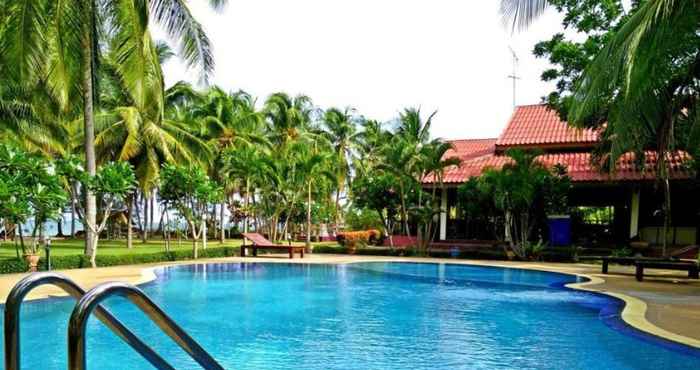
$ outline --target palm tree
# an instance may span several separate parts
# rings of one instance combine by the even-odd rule
[[[325,151],[319,147],[319,143],[315,141],[308,146],[304,147],[300,155],[298,168],[299,172],[303,177],[303,182],[305,182],[307,194],[306,206],[306,247],[310,248],[311,236],[312,210],[312,195],[313,185],[325,178],[333,181],[337,180],[337,173],[329,168],[333,163],[332,159],[334,155],[329,151]]]
[[[284,147],[291,141],[299,138],[309,126],[313,107],[310,98],[300,95],[293,98],[284,93],[274,93],[265,102],[263,111],[268,121],[271,141]]]
[[[264,121],[263,113],[256,109],[256,99],[249,94],[243,91],[230,94],[215,86],[205,92],[202,102],[195,107],[193,114],[199,120],[203,134],[209,141],[211,146],[216,152],[214,163],[219,164],[223,162],[222,153],[227,147],[239,147],[243,145],[261,144],[265,146],[269,144],[262,132]],[[225,176],[218,170],[218,166],[214,166],[211,177],[223,185],[226,194],[220,207],[220,242],[224,243],[224,223],[226,200],[236,191],[239,184],[239,179]]]
[[[545,0],[501,0],[500,9],[500,13],[502,14],[504,24],[509,26],[513,31],[525,29],[549,7],[549,1]]]
[[[423,167],[425,151],[422,149],[430,142],[430,129],[433,118],[437,112],[432,112],[424,122],[419,108],[407,108],[400,115],[396,132],[391,141],[384,149],[385,163],[381,164],[384,170],[393,174],[398,178],[402,218],[405,234],[410,237],[410,232],[408,216],[408,197],[412,194],[421,195],[419,180],[424,174]]]
[[[323,121],[326,130],[322,134],[332,144],[336,159],[335,179],[336,183],[335,206],[334,226],[336,236],[338,231],[340,204],[340,196],[344,189],[350,178],[350,164],[352,161],[354,146],[358,135],[356,128],[357,120],[354,116],[354,109],[348,108],[341,110],[337,108],[330,108],[324,113]]]
[[[608,148],[609,167],[614,169],[617,161],[624,153],[635,152],[638,162],[643,163],[644,149],[655,148],[657,161],[656,168],[657,178],[663,186],[665,196],[663,205],[664,229],[669,228],[671,211],[669,164],[677,155],[677,150],[685,150],[692,154],[700,154],[700,110],[698,104],[697,88],[700,77],[700,38],[697,32],[697,26],[700,22],[700,5],[693,1],[649,0],[641,5],[626,21],[586,69],[571,99],[569,120],[573,125],[605,127],[605,137],[612,139]],[[664,238],[662,253],[666,254],[666,238]]]
[[[386,143],[390,141],[390,133],[383,129],[381,123],[375,120],[365,120],[361,123],[362,129],[355,138],[358,155],[355,159],[354,169],[357,171],[357,176],[365,175],[378,166],[381,159],[381,153]]]
[[[59,2],[48,0],[23,1],[19,0],[6,0],[3,5],[3,18],[0,27],[0,67],[0,74],[6,74],[21,84],[31,85],[45,77],[65,105],[72,103],[68,98],[77,90],[81,94],[84,131],[85,166],[89,177],[96,174],[97,160],[95,150],[95,111],[98,93],[97,84],[99,62],[101,58],[101,46],[108,40],[114,40],[114,52],[125,77],[125,84],[135,91],[134,95],[144,97],[138,92],[142,85],[143,68],[153,59],[149,26],[151,20],[160,25],[170,37],[178,43],[179,53],[190,66],[199,66],[204,80],[212,71],[214,65],[209,41],[200,25],[194,18],[184,0],[158,0],[137,3],[123,0],[72,0]],[[94,260],[98,237],[95,233],[96,217],[96,197],[91,191],[86,190],[86,254]],[[220,8],[226,0],[209,0],[212,6]]]
[[[447,212],[438,202],[436,195],[437,187],[441,187],[441,192],[446,192],[443,180],[445,171],[448,167],[460,165],[461,159],[454,157],[445,157],[448,150],[453,149],[453,145],[440,139],[434,139],[426,145],[422,147],[420,155],[422,162],[420,165],[422,170],[420,180],[432,175],[436,180],[433,185],[432,190],[432,196],[423,204],[422,199],[422,191],[419,195],[417,211],[419,221],[419,236],[418,240],[422,254],[426,252],[429,245],[435,236],[436,228],[434,228],[434,222],[435,216],[442,212]]]

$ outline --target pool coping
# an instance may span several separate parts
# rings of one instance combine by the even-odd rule
[[[234,257],[235,258],[220,258],[195,261],[185,261],[170,263],[160,263],[140,268],[140,277],[129,282],[135,285],[142,285],[153,282],[158,279],[156,270],[171,267],[189,265],[221,263],[283,263],[339,265],[366,262],[394,262],[437,263],[457,265],[482,266],[529,270],[556,273],[585,278],[588,281],[571,283],[564,285],[566,288],[605,295],[619,300],[624,303],[620,316],[623,322],[640,332],[672,342],[688,346],[700,350],[700,339],[691,338],[662,328],[653,323],[646,318],[648,304],[642,299],[622,293],[593,288],[606,282],[600,277],[578,272],[557,270],[553,267],[544,266],[540,264],[532,265],[523,263],[515,264],[506,264],[495,261],[467,260],[448,260],[436,258],[402,258],[374,256],[367,258],[351,260],[346,259],[353,256],[341,256],[327,255],[327,257],[345,257],[337,260],[285,259],[259,258],[255,259]],[[64,294],[50,294],[32,297],[28,297],[27,300],[37,300],[61,296]]]

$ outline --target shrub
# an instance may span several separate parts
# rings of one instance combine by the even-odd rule
[[[506,260],[506,256],[501,248],[495,248],[491,249],[466,250],[456,251],[429,251],[428,257],[471,259]],[[358,255],[393,256],[405,256],[407,257],[416,256],[415,250],[410,248],[406,249],[372,248],[357,248],[354,253]],[[570,262],[573,258],[574,249],[570,248],[552,248],[550,247],[543,250],[541,256],[542,260],[556,262]],[[348,254],[348,248],[344,246],[329,246],[314,246],[314,253],[325,254]]]
[[[341,245],[348,247],[353,248],[357,246],[363,247],[369,244],[372,239],[376,240],[381,233],[376,230],[368,230],[364,231],[357,231],[338,233],[336,240]]]
[[[178,251],[120,255],[98,255],[95,263],[100,267],[140,264],[175,261],[193,260],[193,250],[178,250]],[[73,269],[90,267],[90,262],[88,258],[83,255],[70,255],[66,256],[51,256],[52,269],[56,270],[67,269]],[[19,273],[28,271],[28,266],[24,259],[11,258],[9,259],[0,260],[0,273]],[[239,249],[234,247],[212,247],[214,248],[201,249],[198,254],[200,258],[208,258],[229,257],[237,255]],[[43,272],[46,267],[43,255],[39,261],[38,269]]]

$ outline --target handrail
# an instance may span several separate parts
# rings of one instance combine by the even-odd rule
[[[98,285],[86,293],[77,303],[71,315],[68,328],[68,370],[85,370],[87,365],[85,339],[87,321],[92,311],[99,307],[100,303],[107,298],[116,295],[123,296],[133,303],[155,323],[163,332],[169,336],[198,363],[206,370],[225,370],[222,366],[179,326],[139,288],[129,284],[118,282],[111,282]]]
[[[86,292],[70,279],[60,274],[49,272],[31,274],[18,282],[13,288],[6,299],[4,317],[4,328],[5,370],[20,370],[20,309],[26,295],[35,288],[44,285],[55,285],[76,299],[81,299]],[[170,365],[151,348],[138,338],[107,310],[101,307],[96,307],[96,317],[123,340],[138,352],[156,368],[164,370],[176,370]]]

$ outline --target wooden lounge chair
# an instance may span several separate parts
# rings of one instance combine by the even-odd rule
[[[253,243],[252,248],[252,252],[253,256],[257,256],[257,249],[280,249],[287,250],[289,255],[290,260],[294,258],[294,253],[299,252],[301,258],[304,258],[304,254],[305,246],[299,246],[276,244],[268,240],[260,234],[256,233],[243,233],[244,238],[245,238]],[[244,257],[246,256],[245,250],[246,246],[241,246],[241,256]]]
[[[692,245],[678,250],[672,253],[667,257],[644,257],[640,256],[626,257],[602,256],[585,256],[579,257],[579,260],[585,261],[586,260],[598,260],[602,262],[602,274],[607,274],[609,265],[611,262],[623,265],[636,265],[640,262],[685,262],[677,258],[680,256],[688,252],[698,249],[698,245]]]
[[[675,270],[688,271],[688,278],[692,279],[696,279],[700,278],[700,273],[698,263],[693,261],[652,261],[654,260],[644,261],[635,261],[636,270],[635,275],[637,281],[643,281],[644,269],[658,269]]]

